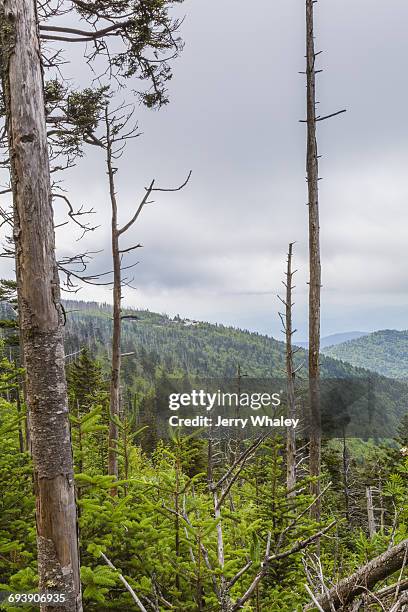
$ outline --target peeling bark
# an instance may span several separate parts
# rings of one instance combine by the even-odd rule
[[[0,11],[3,92],[5,98],[11,167],[14,208],[14,237],[16,248],[16,267],[19,307],[19,319],[26,372],[26,394],[29,413],[31,449],[33,458],[36,505],[38,560],[41,590],[51,589],[64,594],[66,598],[65,604],[58,604],[58,610],[82,612],[77,535],[77,527],[72,458],[66,387],[63,336],[63,319],[60,303],[58,274],[55,257],[53,214],[51,200],[51,186],[44,106],[43,85],[35,2],[31,0],[2,0]],[[57,608],[43,603],[40,610],[48,612]]]

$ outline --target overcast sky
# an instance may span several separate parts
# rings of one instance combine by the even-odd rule
[[[186,44],[183,56],[174,63],[174,77],[169,87],[171,103],[159,112],[137,110],[142,136],[130,145],[119,166],[118,192],[122,220],[127,221],[152,177],[165,187],[180,183],[191,168],[194,176],[185,191],[175,194],[159,194],[126,239],[126,245],[141,241],[145,248],[137,253],[140,263],[134,271],[136,290],[125,289],[123,304],[243,327],[280,337],[277,293],[283,290],[282,282],[288,241],[295,241],[296,277],[295,316],[299,339],[307,337],[307,200],[305,176],[305,126],[298,121],[304,117],[305,92],[304,61],[304,0],[186,0],[182,7],[186,17],[181,31]],[[408,2],[401,0],[374,3],[370,0],[321,0],[316,6],[317,49],[325,52],[318,58],[324,71],[318,78],[318,96],[322,115],[347,107],[347,113],[320,124],[318,141],[322,157],[320,191],[323,287],[322,294],[322,333],[326,335],[346,330],[408,329],[408,270],[406,265],[408,217],[408,36]],[[94,263],[94,269],[109,269],[109,207],[102,155],[94,151],[66,179],[70,194],[77,203],[95,207],[101,227],[80,248],[107,249]],[[79,248],[65,227],[57,231],[59,253],[69,253]],[[84,288],[78,297],[111,301],[107,288]],[[79,65],[71,67],[74,76],[79,74]],[[82,67],[81,82],[87,79]]]

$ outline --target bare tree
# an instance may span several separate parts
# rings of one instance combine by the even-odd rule
[[[318,184],[319,177],[317,144],[316,137],[316,104],[315,61],[316,57],[314,43],[314,0],[306,0],[306,47],[307,65],[306,69],[307,81],[307,169],[309,220],[309,335],[309,390],[310,412],[310,437],[309,460],[310,475],[318,479],[320,475],[321,449],[320,416],[320,392],[319,385],[320,369],[319,364],[320,342],[320,303],[321,281],[320,243]],[[319,480],[312,483],[312,494],[318,496],[320,489]],[[318,503],[313,506],[312,512],[316,519],[320,519],[320,504]]]
[[[306,164],[308,191],[309,225],[309,390],[310,416],[310,434],[309,467],[310,475],[315,478],[311,486],[311,493],[318,497],[320,489],[321,438],[320,397],[320,366],[319,362],[320,342],[321,273],[320,250],[319,193],[318,187],[319,177],[318,149],[316,135],[317,122],[322,121],[346,111],[342,110],[323,117],[316,115],[316,74],[321,71],[315,68],[316,57],[320,54],[315,52],[314,33],[314,5],[317,0],[306,0],[306,69],[307,91],[307,155]],[[320,504],[316,503],[311,512],[316,519],[320,519]]]
[[[376,533],[376,526],[374,512],[372,488],[371,486],[367,486],[366,489],[367,509],[368,525],[368,529],[370,538],[374,537]]]
[[[108,464],[108,474],[118,478],[118,470],[117,447],[119,433],[117,420],[120,415],[121,338],[121,323],[122,315],[121,304],[123,287],[130,284],[129,278],[123,277],[123,271],[132,268],[135,264],[127,266],[122,265],[124,255],[141,248],[142,244],[136,244],[126,248],[121,248],[120,239],[134,226],[145,206],[152,203],[150,199],[154,192],[173,192],[182,190],[190,180],[191,170],[184,183],[175,188],[156,188],[156,181],[152,180],[132,217],[125,225],[119,227],[118,216],[118,207],[115,178],[118,169],[115,164],[122,154],[127,141],[138,136],[137,126],[129,127],[130,122],[133,116],[134,109],[123,105],[110,112],[108,104],[106,104],[104,114],[105,132],[101,137],[90,133],[90,142],[104,149],[106,153],[106,165],[109,184],[109,192],[111,207],[111,237],[113,285],[113,324],[110,399],[110,418]],[[112,494],[116,495],[116,487],[112,488]]]
[[[36,523],[40,588],[45,591],[49,586],[65,595],[65,602],[60,602],[60,609],[71,611],[82,611],[77,534],[77,522],[64,360],[63,327],[63,314],[60,302],[59,283],[55,252],[50,170],[48,154],[42,72],[35,6],[33,0],[3,0],[1,7],[0,21],[2,58],[2,78],[7,120],[7,127],[14,207],[14,231],[20,326],[26,372],[27,401],[30,415],[30,434],[34,468],[35,489],[37,501]],[[51,605],[42,603],[41,610],[56,609]]]
[[[86,142],[95,126],[84,118],[83,110],[98,101],[99,91],[88,90],[85,96],[68,95],[55,75],[60,75],[64,61],[56,45],[82,43],[87,63],[102,66],[101,79],[121,81],[134,77],[144,80],[148,86],[138,93],[146,107],[159,107],[167,102],[166,82],[172,77],[169,62],[180,53],[182,44],[177,34],[181,21],[170,17],[169,10],[177,0],[136,3],[132,0],[93,2],[70,0],[2,0],[0,6],[1,65],[6,127],[0,128],[0,141],[3,148],[5,134],[8,139],[8,151],[0,162],[0,169],[11,169],[12,181],[1,193],[13,195],[14,219],[1,208],[0,213],[7,224],[14,223],[15,254],[22,344],[27,383],[26,387],[37,501],[38,560],[41,589],[50,584],[67,596],[60,608],[68,610],[82,610],[71,447],[67,408],[63,339],[64,312],[60,303],[58,269],[54,251],[55,243],[52,206],[53,195],[66,202],[72,220],[79,220],[67,197],[62,197],[51,180],[52,173],[69,167],[82,142]],[[72,258],[66,258],[61,267],[70,286],[72,278],[87,282],[96,281],[92,276],[86,278],[70,266],[84,268],[88,254],[84,253]],[[42,71],[53,70],[53,84],[44,88]],[[85,29],[71,28],[73,11],[86,25]],[[47,100],[56,100],[53,111],[47,106]],[[66,103],[63,114],[59,113],[63,99]],[[14,256],[13,249],[7,249],[6,256]],[[50,169],[50,159],[56,164]],[[91,228],[84,224],[83,232]]]
[[[286,366],[287,388],[287,416],[293,419],[296,415],[295,380],[296,372],[294,365],[294,350],[292,344],[292,337],[297,330],[293,330],[292,319],[292,312],[293,304],[292,299],[293,283],[293,276],[297,272],[292,270],[293,247],[293,243],[290,242],[288,252],[286,278],[283,283],[286,289],[286,295],[285,299],[278,297],[285,307],[285,314],[279,313],[282,324],[286,342]],[[287,470],[286,483],[290,498],[296,495],[295,489],[296,485],[296,433],[294,428],[288,428],[287,432],[286,447],[286,454]]]

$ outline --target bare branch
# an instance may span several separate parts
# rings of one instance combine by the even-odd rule
[[[127,253],[131,251],[139,248],[143,248],[143,245],[139,244],[136,245],[125,249],[120,249],[119,252],[120,253],[122,254]]]
[[[217,483],[211,485],[210,489],[212,492],[218,489],[233,473],[236,467],[237,467],[243,462],[247,460],[265,440],[269,435],[269,433],[260,437],[237,458],[232,465],[225,474],[221,477]]]
[[[83,237],[85,233],[96,230],[99,226],[92,226],[87,223],[81,223],[78,219],[78,217],[95,213],[94,209],[84,210],[82,205],[78,211],[75,211],[69,199],[66,195],[53,192],[53,198],[58,198],[63,200],[67,204],[68,208],[68,215],[83,231],[81,238]]]
[[[64,40],[70,42],[84,42],[94,40],[124,29],[135,21],[130,19],[124,22],[120,22],[99,30],[91,31],[87,31],[74,28],[40,25],[40,32],[54,32],[59,33],[72,34],[81,38],[75,38],[57,37],[41,34],[41,39],[56,40]]]
[[[281,553],[270,556],[266,556],[260,570],[259,571],[244,595],[233,605],[232,612],[235,612],[242,608],[243,604],[252,596],[257,586],[267,573],[271,563],[288,557],[308,547],[312,543],[318,540],[336,524],[334,520],[332,523],[317,533],[314,534],[305,540],[298,542],[289,549]]]
[[[227,586],[228,590],[232,588],[237,581],[241,578],[252,565],[254,563],[251,561],[249,561],[229,582]]]
[[[306,590],[311,598],[313,602],[319,611],[320,612],[324,612],[323,608],[321,607],[314,594],[310,588],[308,584],[304,584],[304,586]]]
[[[101,552],[101,556],[110,568],[115,571],[118,572],[118,576],[121,581],[124,585],[127,590],[130,594],[135,602],[138,606],[141,612],[147,612],[146,608],[143,605],[141,601],[134,591],[130,585],[123,576],[117,569],[103,552]]]
[[[354,598],[366,589],[371,589],[375,584],[391,575],[403,566],[408,544],[408,538],[401,542],[401,543],[377,557],[358,569],[354,574],[341,580],[330,590],[328,595],[324,594],[318,597],[319,603],[325,612],[330,612],[331,605],[330,602],[333,602],[335,610],[339,609],[350,603]],[[305,611],[313,609],[314,604],[309,604],[304,609]]]
[[[327,119],[331,118],[343,113],[347,112],[347,109],[344,109],[322,117],[316,117],[316,121],[318,122],[323,121]]]
[[[134,215],[128,223],[123,227],[118,229],[117,232],[119,236],[124,233],[135,223],[138,218],[144,207],[148,203],[148,199],[152,191],[155,182],[154,178],[150,185],[146,190],[146,193],[138,207]]]
[[[192,170],[190,170],[188,175],[185,181],[179,186],[175,188],[156,188],[152,189],[152,191],[157,192],[176,192],[182,190],[188,183],[192,175]]]
[[[149,203],[149,198],[152,192],[176,192],[182,190],[188,183],[191,177],[193,171],[190,171],[186,180],[179,187],[175,188],[155,188],[155,179],[153,179],[149,186],[150,187],[145,188],[146,192],[134,215],[127,224],[118,230],[118,234],[119,236],[124,233],[135,223],[143,209],[145,205]]]

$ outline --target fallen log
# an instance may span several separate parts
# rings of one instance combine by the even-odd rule
[[[354,574],[343,579],[326,593],[316,596],[316,600],[321,608],[325,612],[332,612],[333,609],[338,610],[351,603],[355,597],[361,593],[366,593],[372,589],[377,583],[385,579],[403,567],[404,563],[407,563],[408,547],[408,539],[406,539],[399,544],[393,547],[381,555],[373,559],[368,563],[357,570]],[[316,603],[311,603],[304,607],[304,612],[311,610],[316,609]]]

